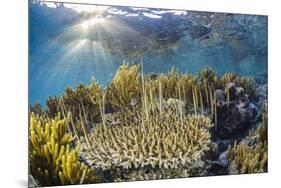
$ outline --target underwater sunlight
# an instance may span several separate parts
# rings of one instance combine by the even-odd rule
[[[31,0],[29,6],[29,187],[65,185],[190,177],[258,173],[267,173],[268,154],[267,121],[268,112],[267,99],[268,85],[267,16],[240,14],[130,7],[46,2]]]

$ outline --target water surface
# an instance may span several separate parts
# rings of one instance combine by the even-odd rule
[[[67,86],[75,87],[79,83],[89,84],[93,77],[105,87],[110,82],[119,66],[125,62],[132,63],[139,63],[141,58],[144,60],[144,73],[167,73],[172,67],[176,67],[180,72],[196,73],[206,66],[211,67],[220,74],[227,72],[235,72],[242,75],[254,77],[259,74],[267,72],[267,16],[189,11],[154,9],[127,7],[120,7],[38,2],[33,1],[30,7],[29,60],[29,104],[38,101],[44,105],[47,97],[61,94]]]

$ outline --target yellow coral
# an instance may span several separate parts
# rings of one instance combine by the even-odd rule
[[[113,108],[117,110],[124,109],[131,106],[131,104],[135,101],[140,101],[141,93],[141,83],[138,74],[139,65],[133,65],[129,67],[129,65],[128,64],[124,64],[119,67],[113,79],[111,84],[108,87],[106,91],[106,101],[107,101],[111,104]]]
[[[242,174],[249,173],[253,173],[266,172],[267,170],[267,161],[268,157],[267,148],[267,143],[265,142],[263,143],[259,143],[254,147],[249,146],[245,144],[241,144],[237,145],[236,142],[233,147],[229,148],[228,152],[229,160],[231,161],[230,168],[230,172],[228,173],[232,174],[233,167],[234,168],[235,168],[239,171],[237,172]]]
[[[129,110],[142,107],[146,112],[149,105],[153,105],[153,109],[157,103],[160,110],[162,101],[171,98],[182,100],[187,107],[193,110],[188,112],[196,114],[198,113],[205,114],[210,112],[213,116],[215,113],[215,104],[214,93],[216,89],[224,89],[228,83],[233,82],[238,86],[243,88],[250,97],[254,97],[254,86],[252,80],[233,73],[226,73],[221,77],[216,74],[211,68],[207,67],[201,71],[196,75],[186,73],[182,74],[180,73],[174,68],[166,74],[162,74],[151,77],[143,74],[143,67],[141,75],[139,73],[140,64],[130,65],[125,63],[119,67],[111,83],[106,87],[104,91],[100,88],[99,84],[94,80],[90,86],[86,86],[80,83],[75,89],[67,88],[66,89],[58,104],[54,108],[66,112],[71,111],[74,117],[79,117],[82,106],[83,105],[85,109],[85,115],[88,120],[93,120],[96,122],[101,122],[100,111],[100,105],[111,107],[116,111]],[[101,100],[103,97],[105,100]]]
[[[229,160],[231,163],[229,169],[230,173],[232,173],[233,169],[239,170],[238,171],[238,173],[251,173],[266,172],[267,170],[268,151],[267,140],[267,107],[265,107],[265,111],[263,112],[261,125],[255,130],[252,130],[245,140],[246,143],[241,143],[237,146],[236,141],[233,147],[229,147],[228,152],[228,156]]]
[[[107,124],[105,125],[99,123],[90,137],[91,147],[84,143],[83,151],[85,158],[98,167],[105,169],[120,167],[127,169],[136,168],[142,168],[148,166],[165,169],[176,169],[180,167],[185,167],[188,169],[197,165],[202,164],[202,158],[207,151],[209,151],[211,142],[210,138],[210,134],[206,129],[212,126],[211,122],[208,118],[201,116],[189,116],[182,119],[177,116],[175,111],[169,108],[165,110],[160,114],[158,110],[149,113],[149,119],[145,119],[143,113],[138,112],[125,115],[118,117],[121,123],[116,125]]]
[[[46,186],[49,185],[54,185],[75,184],[87,182],[94,182],[98,180],[94,175],[94,171],[82,163],[78,159],[79,145],[73,149],[70,147],[73,137],[67,132],[67,128],[66,119],[61,119],[59,115],[53,119],[46,118],[30,113],[30,124],[29,131],[30,129],[29,144],[29,169],[30,173],[35,179],[39,181],[40,185]]]
[[[75,89],[69,88],[69,87],[65,89],[64,93],[61,98],[60,101],[58,108],[65,114],[70,111],[75,117],[79,117],[79,116],[81,112],[81,108],[84,108],[85,113],[85,117],[89,120],[91,119],[96,121],[96,122],[100,121],[99,105],[101,96],[102,94],[102,90],[96,80],[93,80],[91,84],[87,86],[83,84],[79,84]]]
[[[238,75],[238,74],[228,72],[224,74],[219,81],[218,84],[219,87],[226,87],[224,86],[228,83],[232,83],[232,82],[236,84],[236,86],[242,87],[249,95],[254,96],[255,94],[255,89],[252,78],[247,77],[243,77]]]

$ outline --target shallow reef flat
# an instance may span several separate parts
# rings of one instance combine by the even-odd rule
[[[51,96],[46,99],[46,108],[42,108],[39,102],[30,107],[29,142],[29,172],[30,186],[63,185],[108,182],[188,177],[267,172],[267,125],[267,85],[248,77],[244,77],[232,72],[219,75],[208,66],[195,74],[181,73],[174,68],[166,74],[144,74],[142,62],[138,64],[131,64],[125,63],[119,67],[113,79],[107,86],[103,88],[94,78],[90,85],[80,84],[75,88],[67,87],[61,96]]]

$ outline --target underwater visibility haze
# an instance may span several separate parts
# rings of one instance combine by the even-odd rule
[[[255,15],[130,7],[30,1],[29,6],[29,163],[29,187],[47,186],[172,178],[256,173],[267,172],[267,40],[267,16]]]

